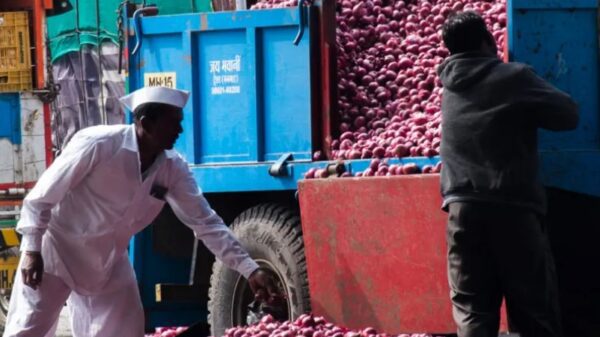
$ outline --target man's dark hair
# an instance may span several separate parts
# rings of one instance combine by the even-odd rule
[[[480,50],[483,42],[495,44],[483,18],[478,13],[471,11],[466,11],[451,15],[444,24],[442,28],[442,36],[445,44],[451,54],[455,54]]]
[[[136,108],[134,112],[134,116],[136,120],[141,120],[142,116],[151,121],[155,121],[161,113],[164,113],[164,111],[169,110],[177,108],[171,105],[160,103],[145,103]]]

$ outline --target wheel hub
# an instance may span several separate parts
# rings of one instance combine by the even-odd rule
[[[260,267],[272,276],[278,288],[284,291],[284,300],[279,303],[268,305],[264,303],[259,303],[254,300],[254,296],[245,277],[240,276],[237,281],[235,286],[232,307],[232,326],[239,326],[257,323],[264,315],[270,315],[278,321],[285,321],[290,319],[290,307],[289,298],[282,275],[276,270],[272,264],[265,260],[257,259],[256,261]]]

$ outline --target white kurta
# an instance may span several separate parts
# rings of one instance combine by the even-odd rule
[[[178,218],[194,231],[196,237],[226,265],[247,278],[258,266],[240,245],[218,215],[213,211],[199,190],[186,162],[175,151],[169,150],[160,155],[142,178],[135,129],[133,125],[94,126],[83,130],[75,135],[63,152],[42,176],[25,200],[17,231],[23,234],[21,251],[41,251],[45,265],[45,273],[57,276],[72,290],[81,296],[94,296],[115,291],[131,284],[133,274],[126,258],[128,244],[132,236],[148,225],[158,215],[165,202],[150,195],[154,185],[167,188],[165,198]]]

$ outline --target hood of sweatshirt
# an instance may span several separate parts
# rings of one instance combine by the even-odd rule
[[[489,74],[494,67],[501,63],[500,59],[480,53],[471,52],[469,53],[463,53],[454,55],[446,59],[438,68],[438,73],[444,88],[454,91],[461,91],[470,87],[476,84],[482,79]]]

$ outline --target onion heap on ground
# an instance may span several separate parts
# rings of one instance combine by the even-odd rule
[[[392,335],[383,333],[379,333],[373,328],[368,327],[361,330],[353,330],[337,326],[332,323],[327,322],[323,317],[317,317],[308,314],[304,314],[294,321],[278,322],[268,315],[262,318],[260,322],[254,325],[246,327],[234,327],[226,330],[224,337],[435,337],[428,334],[406,334]]]
[[[154,333],[152,334],[146,334],[145,337],[174,337],[178,335],[187,330],[187,327],[157,327]]]

